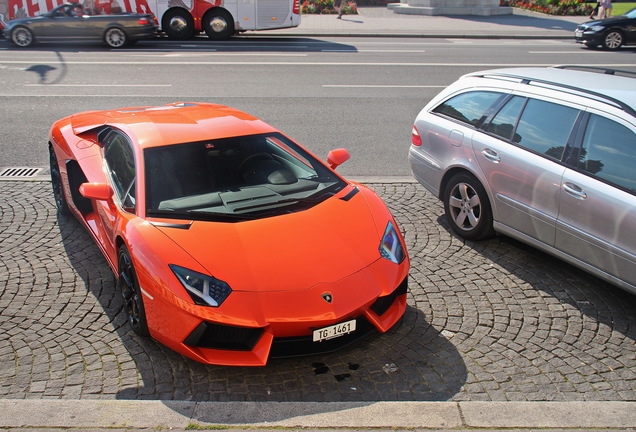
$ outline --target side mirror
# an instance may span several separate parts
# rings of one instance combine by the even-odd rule
[[[334,149],[328,153],[327,161],[332,169],[336,169],[340,165],[350,159],[350,155],[348,151],[343,148],[338,149]]]
[[[111,201],[114,192],[111,186],[107,184],[103,183],[82,183],[79,189],[80,194],[85,198],[98,200],[105,201]]]

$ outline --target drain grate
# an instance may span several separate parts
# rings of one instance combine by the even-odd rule
[[[0,178],[7,179],[29,179],[34,178],[41,174],[43,168],[35,167],[8,167],[0,169]]]

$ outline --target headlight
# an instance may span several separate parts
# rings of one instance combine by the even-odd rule
[[[406,255],[401,243],[400,238],[394,225],[390,220],[383,235],[379,249],[381,256],[399,265],[404,260]]]
[[[225,282],[208,275],[203,274],[180,266],[170,264],[169,266],[179,280],[187,291],[195,303],[199,305],[217,307],[221,305],[225,299],[229,296],[232,291],[229,285]]]
[[[596,25],[595,26],[591,26],[587,29],[597,32],[604,30],[605,27],[604,26]]]

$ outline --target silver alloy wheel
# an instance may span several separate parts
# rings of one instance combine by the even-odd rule
[[[14,29],[11,34],[11,39],[14,44],[21,47],[26,47],[30,46],[33,42],[33,36],[32,32],[28,28],[20,26]]]
[[[453,219],[455,223],[460,229],[468,231],[475,229],[480,221],[481,213],[481,202],[479,196],[469,183],[462,182],[455,185],[452,190],[449,199],[449,207]]]
[[[621,47],[623,43],[623,35],[618,31],[614,30],[606,34],[603,41],[603,45],[608,49],[613,50],[617,49]]]
[[[123,30],[118,28],[114,27],[107,30],[105,36],[105,41],[107,45],[113,48],[119,48],[125,45],[127,37]]]

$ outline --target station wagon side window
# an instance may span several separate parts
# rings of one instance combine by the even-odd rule
[[[504,94],[491,91],[471,91],[454,96],[433,109],[434,113],[440,114],[477,127],[485,118],[487,111],[494,105],[504,96]]]
[[[123,133],[116,131],[112,131],[106,137],[103,143],[104,147],[104,157],[111,182],[115,193],[122,204],[125,211],[134,212],[135,208],[135,186],[136,180],[134,155],[131,144],[128,139]]]
[[[580,111],[574,108],[550,102],[534,99],[529,99],[524,108],[514,133],[512,141],[524,147],[557,160],[561,160],[564,150]]]
[[[592,113],[588,122],[582,145],[579,167],[583,171],[633,192],[636,192],[636,145],[636,135],[634,131],[610,119]]]
[[[486,130],[509,141],[519,142],[520,138],[513,135],[519,119],[519,115],[527,98],[515,96],[501,109],[489,124]]]

